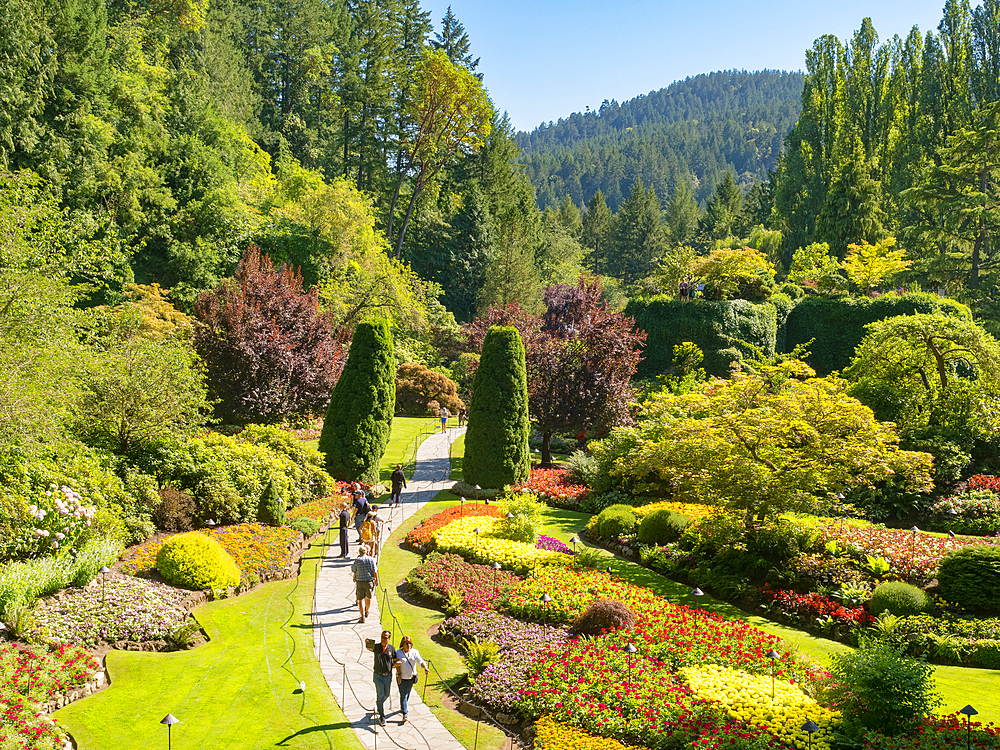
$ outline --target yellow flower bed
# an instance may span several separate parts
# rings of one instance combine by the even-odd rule
[[[664,501],[641,506],[636,508],[635,513],[641,518],[656,510],[667,510],[687,516],[693,520],[708,517],[714,514],[718,511],[717,507],[700,504]]]
[[[772,682],[769,676],[756,675],[716,665],[699,667],[683,667],[678,671],[697,697],[721,704],[732,719],[740,720],[751,726],[764,725],[783,742],[800,749],[809,747],[809,734],[801,728],[810,719],[821,728],[812,736],[813,750],[829,750],[829,740],[833,730],[840,722],[840,713],[821,706],[794,685],[779,680],[774,683],[774,700],[771,699]]]
[[[499,526],[502,519],[484,516],[474,516],[456,519],[435,532],[433,538],[437,551],[458,553],[470,561],[486,564],[499,563],[507,570],[529,570],[542,565],[573,565],[573,556],[559,552],[541,550],[531,544],[500,538],[494,535],[495,527]],[[479,534],[474,533],[476,528],[480,530]]]
[[[556,721],[548,714],[539,719],[535,726],[537,732],[534,743],[535,750],[641,750],[644,749],[625,745],[611,738],[596,736],[573,726]]]

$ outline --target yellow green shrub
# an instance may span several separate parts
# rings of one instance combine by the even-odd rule
[[[198,532],[189,532],[172,537],[165,542],[159,550],[156,557],[156,568],[167,581],[175,585],[195,590],[220,589],[236,586],[240,583],[240,570],[235,561],[217,540]]]

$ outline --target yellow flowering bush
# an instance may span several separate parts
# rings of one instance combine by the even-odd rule
[[[635,508],[635,513],[641,518],[654,511],[663,509],[684,515],[692,519],[704,518],[715,514],[719,509],[713,506],[700,504],[666,501],[662,501],[642,506]]]
[[[485,564],[499,563],[505,570],[524,571],[545,565],[558,565],[565,566],[573,564],[573,556],[558,552],[539,549],[532,544],[501,538],[499,534],[504,519],[484,516],[473,516],[456,519],[434,532],[433,539],[437,551],[456,553],[470,561]],[[476,528],[480,530],[479,534],[474,533]]]
[[[808,733],[801,729],[808,719],[819,726],[812,739],[813,750],[829,750],[829,740],[835,727],[840,724],[840,713],[821,706],[794,685],[779,679],[774,682],[774,700],[771,699],[772,682],[769,676],[757,675],[717,665],[683,667],[678,672],[696,697],[721,704],[731,719],[741,721],[750,726],[763,725],[780,740],[788,745],[802,749],[809,746]]]
[[[535,750],[631,750],[645,750],[642,748],[625,745],[612,738],[596,736],[576,727],[558,721],[547,715],[540,718],[535,726],[537,732],[534,743]]]

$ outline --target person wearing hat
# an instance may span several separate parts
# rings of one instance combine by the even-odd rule
[[[352,491],[352,502],[353,522],[358,535],[358,542],[361,543],[361,529],[371,510],[370,505],[359,483],[355,482]]]

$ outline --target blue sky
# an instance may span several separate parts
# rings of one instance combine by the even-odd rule
[[[915,24],[924,33],[937,27],[945,0],[819,0],[717,0],[708,2],[581,0],[422,0],[421,7],[431,12],[436,30],[449,4],[465,27],[494,103],[508,112],[516,129],[530,130],[542,123],[599,106],[604,99],[623,101],[667,86],[674,81],[702,73],[727,69],[761,69],[804,70],[804,53],[818,36],[832,34],[843,40],[851,37],[865,16],[871,17],[882,41],[898,34],[904,37]]]

